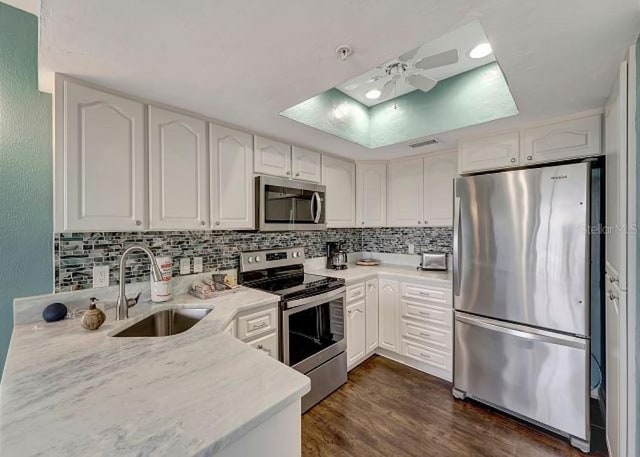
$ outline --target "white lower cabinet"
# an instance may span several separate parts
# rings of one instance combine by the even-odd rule
[[[278,338],[277,333],[271,333],[271,334],[264,336],[250,342],[249,343],[251,346],[266,353],[273,358],[278,359]]]
[[[375,351],[378,346],[379,320],[379,304],[378,279],[372,279],[367,281],[366,282],[366,297],[365,301],[366,305],[366,310],[365,314],[366,320],[366,353],[369,354]]]
[[[366,328],[365,305],[365,300],[362,299],[349,304],[346,309],[347,317],[347,368],[350,369],[358,363],[363,360],[366,354]]]
[[[400,310],[399,303],[400,291],[399,281],[381,278],[379,281],[379,347],[394,352],[399,352],[399,322]]]
[[[239,339],[257,349],[263,351],[278,361],[279,355],[278,349],[279,345],[278,314],[278,310],[277,305],[260,309],[244,312],[234,319],[223,329],[223,333],[227,333]]]

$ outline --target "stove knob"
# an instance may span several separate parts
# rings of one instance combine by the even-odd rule
[[[256,262],[260,262],[261,261],[261,257],[260,256],[256,256],[255,259]]]
[[[248,259],[247,259],[249,263],[253,263],[254,259],[253,257],[248,257]]]

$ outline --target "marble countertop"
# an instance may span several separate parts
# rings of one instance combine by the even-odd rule
[[[449,288],[452,286],[452,275],[451,271],[424,271],[411,266],[392,265],[383,263],[377,266],[362,266],[354,264],[349,264],[347,269],[343,270],[335,270],[324,268],[311,268],[307,269],[308,273],[340,278],[344,278],[347,285],[353,284],[381,275],[388,277],[396,277],[407,280],[416,279],[427,281],[431,284]]]
[[[309,392],[310,382],[308,378],[265,354],[221,331],[238,312],[277,303],[279,297],[261,291],[240,288],[207,301],[188,296],[178,296],[165,305],[142,303],[130,309],[131,318],[125,322],[115,322],[113,308],[107,310],[107,322],[98,330],[91,332],[81,328],[79,318],[54,323],[35,323],[15,325],[0,391],[0,456],[81,456],[212,455]],[[213,307],[213,311],[188,331],[169,337],[145,338],[115,338],[108,336],[151,313],[168,306],[196,307]]]

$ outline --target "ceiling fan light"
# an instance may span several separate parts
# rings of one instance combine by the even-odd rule
[[[489,55],[493,52],[490,43],[484,42],[475,46],[469,53],[469,57],[473,59],[480,59],[485,57]]]
[[[365,94],[365,97],[368,99],[374,100],[379,98],[381,94],[381,91],[377,89],[372,89]]]

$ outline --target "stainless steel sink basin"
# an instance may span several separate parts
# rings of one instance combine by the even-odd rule
[[[174,308],[157,312],[130,326],[111,336],[114,337],[156,337],[176,335],[185,331],[191,328],[213,310],[206,308]]]

